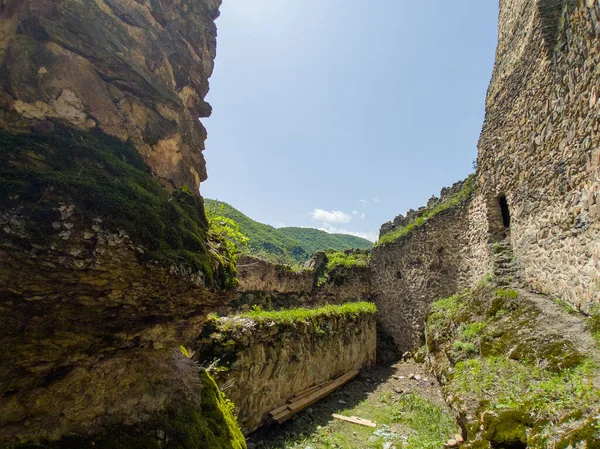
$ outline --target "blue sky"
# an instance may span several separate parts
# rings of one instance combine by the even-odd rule
[[[380,225],[401,213],[425,204],[431,194],[438,194],[440,189],[470,174],[484,115],[485,95],[493,66],[497,35],[498,0],[433,0],[422,2],[391,0],[372,2],[349,0],[224,0],[218,24],[217,57],[207,99],[213,107],[213,116],[202,120],[208,130],[205,155],[210,178],[200,186],[203,196],[228,202],[257,221],[277,226],[309,226],[376,238]]]

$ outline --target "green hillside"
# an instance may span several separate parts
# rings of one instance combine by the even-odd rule
[[[316,229],[291,227],[277,229],[269,225],[263,224],[251,219],[238,210],[226,203],[204,198],[206,210],[209,215],[218,215],[226,217],[234,221],[239,225],[240,232],[249,238],[248,246],[244,252],[272,262],[282,263],[292,265],[302,265],[314,252],[331,249],[339,251],[351,248],[370,249],[373,245],[370,241],[354,236],[339,234],[330,234]]]
[[[278,229],[278,231],[298,241],[303,248],[310,254],[318,251],[322,251],[330,249],[341,251],[348,249],[372,249],[373,243],[368,240],[355,236],[343,234],[331,234],[321,230],[310,228],[284,227]]]
[[[272,226],[263,224],[251,219],[236,209],[226,203],[205,198],[205,207],[208,214],[224,216],[236,222],[240,228],[240,232],[249,238],[248,246],[246,249],[248,253],[273,262],[295,265],[304,263],[310,256],[300,244],[295,240],[280,232]]]

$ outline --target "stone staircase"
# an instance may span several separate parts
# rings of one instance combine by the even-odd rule
[[[510,240],[510,235],[508,235],[502,240],[492,244],[493,264],[493,273],[495,281],[500,286],[511,286],[526,287],[525,283],[521,275],[521,271],[515,257]]]

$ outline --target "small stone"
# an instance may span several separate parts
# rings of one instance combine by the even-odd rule
[[[62,224],[59,222],[53,222],[52,225],[53,229],[57,230],[61,228]]]
[[[339,399],[338,402],[340,404],[347,404],[347,402],[342,399]]]

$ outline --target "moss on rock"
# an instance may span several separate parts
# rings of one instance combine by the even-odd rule
[[[112,426],[92,435],[67,435],[59,441],[46,441],[35,444],[17,444],[0,446],[4,449],[149,449],[246,449],[246,444],[233,411],[233,404],[225,398],[210,375],[203,370],[199,373],[202,390],[199,406],[187,405],[181,409],[158,413],[146,422],[136,425],[118,425]]]
[[[427,321],[427,345],[432,365],[438,377],[446,383],[445,390],[457,415],[470,417],[464,422],[468,437],[466,448],[476,448],[574,447],[597,440],[598,429],[586,422],[600,408],[600,391],[593,382],[599,370],[592,359],[567,335],[559,335],[548,323],[543,304],[526,292],[500,289],[496,291],[493,285],[481,284],[475,288],[434,303]],[[562,446],[552,446],[563,440],[568,442]]]
[[[210,233],[201,196],[187,192],[186,188],[170,193],[159,184],[138,152],[130,145],[97,131],[85,133],[58,127],[55,132],[43,135],[15,135],[0,130],[0,207],[5,210],[12,209],[19,210],[22,216],[27,217],[28,229],[32,241],[44,242],[53,231],[52,223],[60,220],[59,204],[74,204],[82,223],[100,217],[111,231],[125,231],[135,243],[146,249],[141,257],[168,265],[183,264],[194,270],[203,272],[206,285],[220,288],[236,286],[234,262],[217,241],[210,245],[208,240],[218,238]]]

